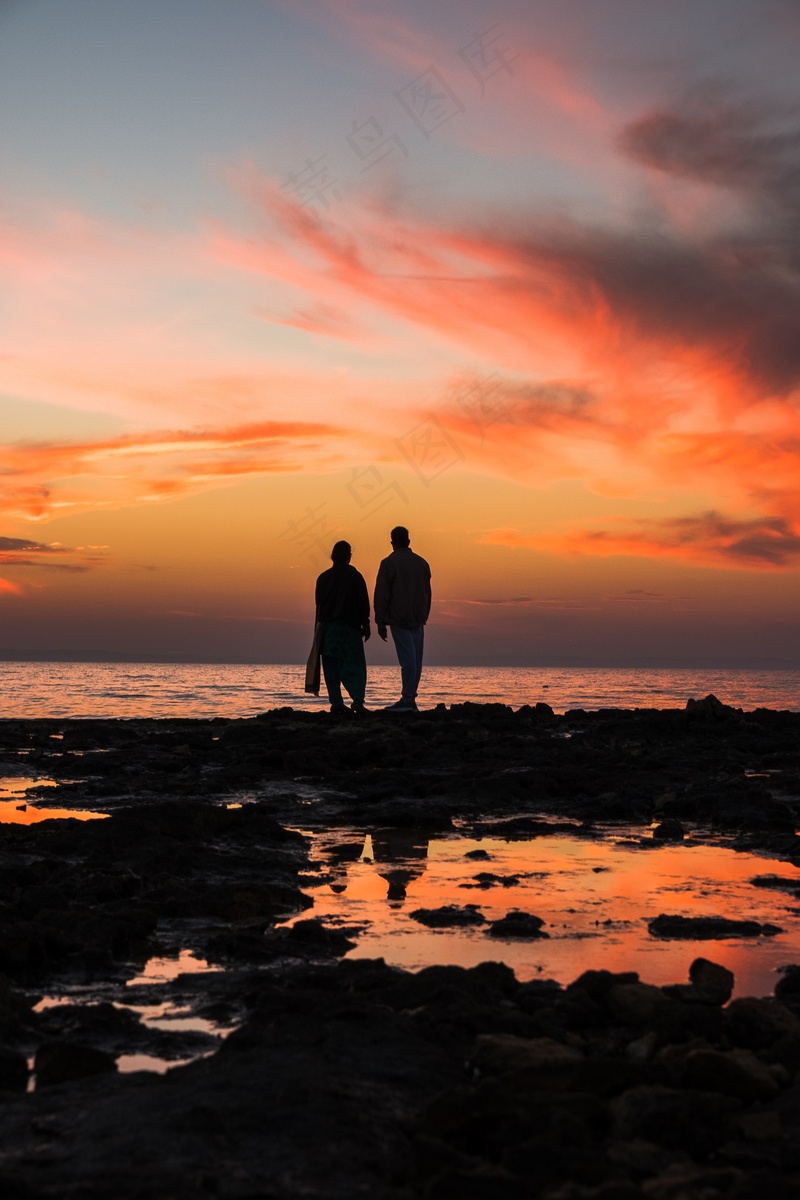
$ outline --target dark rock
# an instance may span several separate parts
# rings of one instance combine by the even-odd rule
[[[669,842],[680,842],[684,840],[685,832],[684,828],[680,821],[673,819],[666,819],[654,828],[652,836],[654,840]]]
[[[800,1013],[800,966],[792,964],[783,969],[781,976],[777,982],[774,991],[775,997],[794,1012]]]
[[[425,1192],[426,1200],[519,1200],[519,1180],[505,1170],[487,1165],[472,1169],[448,1165],[441,1170],[427,1187]]]
[[[583,1062],[586,1056],[578,1049],[550,1038],[527,1039],[511,1035],[496,1034],[492,1035],[478,1035],[476,1051],[469,1063],[470,1070],[483,1074],[501,1074],[526,1068],[540,1068],[545,1071],[554,1064]]]
[[[700,956],[691,963],[689,971],[691,985],[703,1002],[715,1005],[725,1005],[731,997],[734,983],[734,974],[726,968]]]
[[[795,896],[800,896],[800,877],[784,877],[773,874],[769,874],[754,877],[749,882],[754,886],[762,888],[768,888],[786,891]]]
[[[29,1071],[26,1057],[19,1052],[0,1046],[0,1089],[24,1092],[27,1086]]]
[[[532,940],[538,938],[548,938],[549,934],[543,931],[542,927],[545,923],[542,919],[532,914],[518,911],[511,911],[504,917],[492,922],[487,932],[488,936],[505,939]]]
[[[634,984],[639,982],[638,972],[627,972],[615,973],[602,969],[598,970],[592,969],[582,973],[578,978],[568,985],[566,991],[570,994],[580,991],[587,993],[594,1001],[604,1002],[611,988],[620,985]]]
[[[641,1138],[662,1146],[686,1151],[700,1162],[730,1138],[734,1130],[733,1120],[742,1109],[742,1100],[715,1092],[687,1091],[656,1084],[633,1087],[613,1101],[616,1135],[626,1140]]]
[[[113,1056],[105,1052],[89,1046],[67,1041],[53,1041],[42,1044],[36,1052],[34,1066],[37,1088],[49,1086],[100,1074],[109,1074],[117,1071],[117,1065]]]
[[[456,905],[448,905],[433,909],[416,909],[409,914],[411,918],[430,928],[444,928],[485,924],[486,919],[477,906],[473,905],[460,906]]]
[[[629,1141],[621,1140],[613,1141],[606,1152],[609,1161],[629,1172],[636,1178],[650,1178],[668,1170],[674,1171],[679,1165],[691,1168],[693,1164],[690,1156],[684,1153],[668,1150],[644,1139],[634,1139]],[[642,1193],[637,1188],[636,1195],[641,1200]]]
[[[522,1011],[529,1014],[537,1013],[549,1007],[553,1001],[562,991],[561,984],[551,979],[532,979],[518,986],[515,997],[515,1002]]]
[[[648,930],[652,936],[668,939],[709,940],[743,937],[773,936],[784,931],[779,927],[769,924],[763,924],[750,920],[739,920],[717,917],[689,917],[662,914],[648,922]]]
[[[267,940],[292,948],[299,947],[327,956],[338,956],[344,954],[357,944],[350,935],[354,930],[326,927],[319,918],[296,921],[292,926],[268,935]]]
[[[19,1036],[29,1023],[33,1002],[27,997],[11,988],[8,981],[4,976],[0,975],[0,1038],[7,1039]]]
[[[769,1100],[779,1093],[779,1085],[770,1069],[749,1050],[739,1049],[723,1051],[707,1046],[690,1044],[685,1046],[670,1046],[660,1053],[657,1060],[667,1069],[671,1083],[681,1087],[710,1092],[717,1092],[736,1097],[748,1102]]]
[[[673,1004],[660,988],[640,982],[617,984],[609,989],[605,996],[605,1003],[612,1018],[617,1024],[642,1028],[652,1028],[665,1019]]]
[[[465,853],[464,857],[471,860],[480,861],[487,861],[491,860],[491,855],[484,849],[476,849]]]
[[[522,984],[500,963],[405,972],[366,960],[330,962],[351,944],[354,930],[319,922],[272,926],[308,903],[309,843],[293,829],[364,830],[398,823],[410,834],[468,827],[475,837],[590,836],[597,819],[677,821],[737,833],[736,848],[800,863],[795,811],[800,793],[800,713],[741,714],[710,702],[698,711],[576,712],[568,718],[541,710],[469,707],[420,714],[417,722],[337,725],[322,714],[283,710],[245,721],[0,722],[0,753],[18,771],[33,760],[62,784],[49,792],[54,805],[90,805],[113,813],[105,822],[56,822],[0,829],[0,963],[34,997],[77,988],[93,1002],[37,1012],[17,992],[0,993],[0,1040],[17,1053],[50,1037],[131,1054],[135,1026],[98,998],[181,1005],[190,1013],[241,1026],[217,1053],[160,1077],[103,1075],[29,1096],[2,1094],[0,1191],[12,1200],[50,1195],[141,1200],[146,1196],[301,1194],[355,1196],[539,1196],[554,1200],[686,1200],[702,1193],[790,1200],[799,1170],[800,1023],[792,1010],[799,980],[788,970],[773,1001],[726,1001],[732,983],[725,969],[698,959],[679,988],[651,988],[632,973],[588,972],[564,989],[545,979]],[[207,960],[223,942],[234,969],[155,985],[154,996],[122,986],[149,953],[171,953],[182,939]],[[363,850],[355,833],[343,832],[325,865],[337,887]],[[413,876],[402,856],[381,861],[392,895],[400,896]],[[224,808],[238,787],[264,797],[235,811]],[[765,885],[800,892],[789,865]]]
[[[714,694],[710,694],[701,700],[688,699],[685,708],[686,716],[698,720],[719,721],[727,721],[741,719],[742,710],[734,708],[723,703]]]
[[[486,890],[499,885],[505,887],[517,886],[520,881],[519,876],[513,875],[506,875],[504,876],[489,872],[480,872],[472,878],[476,882],[458,885],[463,889],[475,888]]]
[[[793,1071],[800,1069],[800,1018],[779,1001],[768,999],[736,998],[723,1011],[725,1035],[731,1045],[752,1050],[767,1062],[781,1063]]]
[[[722,1006],[730,1000],[734,983],[734,974],[726,968],[703,958],[696,958],[689,969],[690,984],[668,985],[661,989],[670,997],[681,1000],[686,1003],[716,1006]]]
[[[694,1200],[694,1198],[731,1197],[744,1195],[741,1189],[745,1179],[743,1172],[735,1167],[729,1166],[704,1168],[693,1166],[684,1168],[672,1166],[662,1176],[648,1179],[646,1195],[647,1200]]]

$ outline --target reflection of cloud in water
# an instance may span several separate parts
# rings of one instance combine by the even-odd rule
[[[731,969],[736,977],[736,995],[766,995],[773,990],[777,967],[800,958],[800,910],[788,910],[785,893],[752,885],[751,880],[768,872],[790,877],[793,867],[733,850],[726,844],[705,845],[690,838],[684,843],[653,845],[646,828],[611,831],[592,838],[542,834],[528,841],[455,836],[431,838],[418,830],[383,828],[366,835],[351,829],[312,835],[312,855],[324,873],[314,892],[315,915],[325,920],[368,926],[349,957],[384,957],[387,962],[412,969],[443,962],[469,966],[500,957],[524,980],[543,973],[566,984],[588,967],[639,971],[646,981],[659,984],[685,981],[690,963],[701,954]],[[516,908],[543,918],[550,937],[546,944],[489,944],[483,932],[471,930],[426,930],[407,916],[412,907],[434,908],[476,900],[489,922]],[[740,941],[656,943],[648,934],[646,922],[664,912],[687,916],[714,915],[741,917],[783,926],[785,933],[766,943]],[[475,885],[488,856],[497,884],[480,890],[463,890]],[[516,883],[503,886],[508,876],[518,876]]]

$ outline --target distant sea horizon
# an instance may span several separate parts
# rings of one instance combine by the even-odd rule
[[[304,692],[304,664],[285,664],[40,659],[0,660],[0,719],[71,718],[243,718],[280,707],[320,712],[327,709],[327,696],[315,697]],[[792,667],[554,666],[429,666],[424,669],[419,702],[422,709],[468,702],[505,704],[515,708],[544,701],[558,713],[573,709],[626,708],[685,708],[687,700],[713,694],[726,704],[749,711],[758,708],[800,711],[800,669]],[[399,698],[399,670],[395,664],[369,667],[367,707],[379,709]]]

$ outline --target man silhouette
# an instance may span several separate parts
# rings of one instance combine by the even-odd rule
[[[380,563],[375,587],[374,602],[375,621],[381,639],[387,641],[387,625],[391,630],[401,670],[402,691],[401,700],[387,707],[387,711],[402,712],[417,711],[416,700],[423,662],[424,628],[430,612],[431,600],[430,568],[425,559],[411,551],[409,533],[405,526],[393,528],[390,535],[393,552]]]

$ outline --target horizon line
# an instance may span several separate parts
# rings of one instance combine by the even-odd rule
[[[778,664],[772,661],[726,662],[666,662],[662,660],[640,660],[623,662],[600,662],[592,663],[569,661],[519,663],[459,662],[425,662],[426,669],[513,670],[636,670],[756,671],[760,670],[787,671],[800,671],[800,664]],[[111,654],[104,656],[79,656],[67,653],[47,655],[31,652],[27,655],[9,654],[0,651],[0,663],[27,665],[37,664],[150,665],[289,667],[304,669],[305,663],[299,659],[283,660],[178,657],[156,656],[130,656]],[[369,669],[383,667],[396,670],[396,663],[371,663]]]

